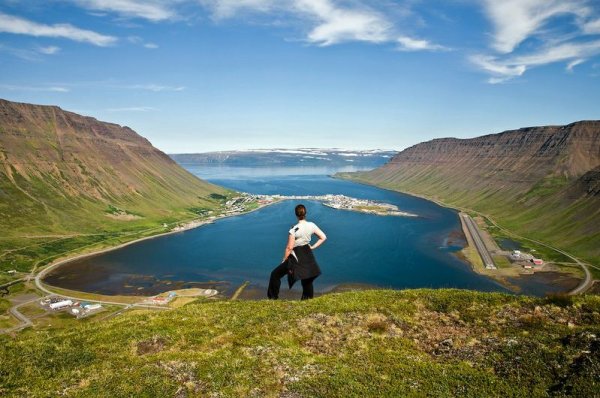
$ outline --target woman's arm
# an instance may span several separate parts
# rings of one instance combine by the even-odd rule
[[[286,260],[291,253],[293,249],[295,241],[295,237],[291,234],[289,234],[288,239],[288,241],[285,249],[284,256],[282,262],[286,261]]]
[[[320,245],[324,243],[327,238],[324,232],[322,231],[315,225],[315,229],[314,232],[318,237],[319,238],[317,242],[313,245],[309,247],[313,250],[320,246]]]

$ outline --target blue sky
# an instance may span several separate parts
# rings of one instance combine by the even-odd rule
[[[183,0],[161,1],[119,0],[0,0],[0,98],[16,101],[56,105],[75,112],[132,127],[165,152],[174,153],[232,149],[318,147],[401,149],[435,137],[470,137],[533,125],[564,124],[583,119],[600,119],[600,5],[597,0],[396,0]]]

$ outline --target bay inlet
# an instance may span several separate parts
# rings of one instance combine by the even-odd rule
[[[304,196],[339,195],[391,204],[418,217],[392,217],[338,210],[313,200],[303,201],[308,209],[308,218],[318,224],[328,235],[328,242],[315,252],[324,274],[314,284],[318,292],[323,293],[345,286],[371,286],[383,288],[461,288],[485,291],[508,291],[495,281],[472,272],[471,267],[455,255],[465,244],[456,211],[419,198],[347,181],[334,179],[329,176],[340,169],[310,168],[251,168],[184,165],[189,171],[214,183],[239,191],[264,195]],[[222,219],[202,227],[143,241],[112,251],[79,259],[61,266],[47,274],[43,282],[62,288],[108,295],[151,295],[178,288],[191,287],[215,288],[224,293],[230,293],[247,280],[250,288],[258,292],[266,287],[271,269],[276,266],[281,258],[289,229],[295,222],[293,208],[297,204],[295,200],[286,200],[250,213]]]

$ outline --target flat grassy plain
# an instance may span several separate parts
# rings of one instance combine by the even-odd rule
[[[17,396],[40,397],[60,395],[76,397],[183,396],[212,397],[300,397],[499,396],[522,397],[571,396],[592,397],[600,391],[600,298],[596,296],[536,298],[455,290],[427,290],[391,291],[380,290],[329,294],[307,302],[291,301],[199,301],[171,311],[126,313],[106,322],[83,323],[69,328],[25,331],[17,337],[0,336],[0,394],[8,397]]]

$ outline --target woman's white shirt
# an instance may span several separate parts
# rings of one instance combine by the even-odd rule
[[[311,240],[312,234],[319,232],[323,233],[315,223],[306,221],[300,221],[289,230],[289,233],[294,236],[295,242],[294,247],[302,246],[310,244]]]

